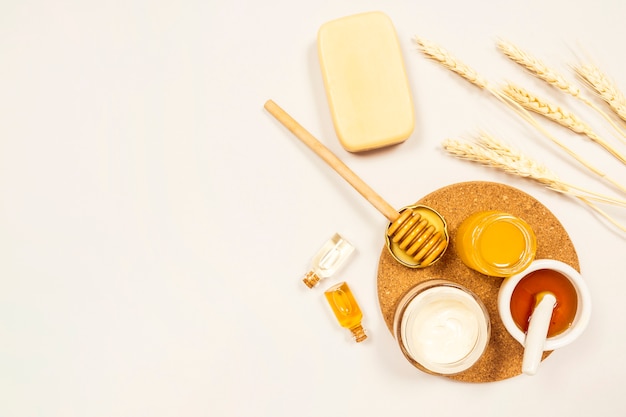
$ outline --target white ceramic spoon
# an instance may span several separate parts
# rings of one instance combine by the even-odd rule
[[[549,292],[538,294],[537,299],[538,301],[534,309],[530,318],[528,330],[525,338],[522,368],[523,373],[530,375],[535,374],[541,361],[551,319],[556,302],[555,296]]]

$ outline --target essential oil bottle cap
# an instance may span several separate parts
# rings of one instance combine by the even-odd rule
[[[359,343],[367,339],[367,335],[363,327],[360,324],[350,329],[353,335],[355,342]]]
[[[313,271],[309,271],[305,276],[303,280],[304,284],[309,288],[313,288],[314,287],[319,283],[320,279],[320,277]]]

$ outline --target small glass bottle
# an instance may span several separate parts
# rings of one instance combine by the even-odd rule
[[[325,291],[325,296],[333,312],[341,326],[348,329],[352,332],[354,339],[357,343],[364,341],[367,337],[361,323],[363,316],[362,312],[359,307],[353,294],[346,282],[342,282],[333,286]]]
[[[318,284],[320,280],[332,276],[341,266],[353,252],[354,248],[352,244],[337,233],[335,233],[319,250],[312,260],[311,270],[305,276],[303,281],[309,288],[313,288]]]
[[[489,276],[502,277],[512,276],[528,267],[535,257],[537,243],[535,234],[531,227],[523,220],[513,215],[499,211],[491,211],[476,212],[465,219],[458,228],[456,236],[456,251],[463,263],[470,268]]]

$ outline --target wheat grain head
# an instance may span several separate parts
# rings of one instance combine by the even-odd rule
[[[579,97],[581,93],[580,89],[570,82],[567,81],[564,76],[552,68],[549,67],[541,61],[529,54],[510,42],[501,39],[497,41],[497,48],[510,59],[527,69],[529,72],[553,86],[575,97]]]
[[[476,143],[468,142],[464,142],[452,139],[445,140],[442,145],[447,152],[456,157],[478,163],[482,165],[498,169],[502,171],[513,175],[531,179],[536,181],[556,191],[565,192],[569,192],[569,187],[560,181],[557,176],[546,167],[532,160],[516,150],[508,146],[489,135],[481,133]]]
[[[564,184],[558,177],[558,176],[544,165],[532,159],[516,149],[485,132],[480,132],[477,139],[479,144],[485,148],[494,151],[501,158],[503,163],[509,165],[512,169],[512,173],[534,179],[539,182],[552,188],[562,191],[566,191],[570,188]]]
[[[448,51],[432,42],[416,36],[413,39],[418,46],[420,51],[429,58],[438,62],[478,87],[484,89],[489,89],[487,82],[472,68],[452,56]]]
[[[609,77],[604,74],[599,68],[594,65],[587,64],[585,65],[578,65],[572,66],[575,72],[581,80],[597,94],[601,99],[605,101],[614,112],[622,119],[626,122],[626,98]]]
[[[528,110],[532,111],[545,117],[577,133],[586,134],[592,134],[591,128],[579,118],[572,113],[567,111],[556,105],[551,104],[522,88],[510,83],[502,88],[503,93],[515,101]]]
[[[493,87],[473,69],[467,65],[453,57],[448,51],[432,42],[426,40],[416,36],[415,35],[414,40],[418,46],[420,51],[427,57],[436,61],[446,68],[456,73],[476,86],[490,93],[557,145],[584,167],[603,179],[609,182],[622,192],[626,194],[626,188],[584,159],[545,129],[531,116],[530,112],[521,105],[498,89]]]
[[[587,189],[567,183],[559,179],[557,175],[545,166],[485,132],[481,132],[475,142],[461,141],[450,139],[444,140],[441,146],[450,154],[458,158],[478,163],[482,165],[498,169],[506,173],[533,180],[554,191],[572,196],[591,206],[590,200],[626,208],[626,201],[609,196],[597,193]],[[601,212],[610,221],[626,231],[623,227],[610,218],[606,213]],[[595,206],[594,210],[599,211]]]
[[[548,103],[520,87],[509,84],[503,88],[503,93],[527,109],[542,115],[552,121],[577,133],[585,135],[594,142],[602,147],[622,163],[626,164],[626,156],[621,153],[607,142],[601,138],[584,122],[578,117],[572,113],[564,110],[558,106]]]
[[[615,123],[608,114],[583,95],[581,91],[576,85],[569,81],[561,74],[513,44],[503,40],[499,40],[496,45],[506,56],[526,69],[531,73],[556,88],[578,99],[590,107],[600,115],[624,138],[626,138],[626,131]],[[595,71],[589,73],[590,78],[587,82],[591,88],[596,88],[598,93],[605,101],[610,102],[609,105],[620,117],[626,120],[626,100],[620,102],[615,93],[619,91],[610,87],[602,78],[595,76],[599,73]]]

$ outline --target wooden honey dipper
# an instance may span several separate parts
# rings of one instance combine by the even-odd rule
[[[264,105],[265,109],[320,157],[390,221],[387,230],[387,245],[393,257],[405,266],[416,268],[428,266],[440,258],[443,254],[448,245],[449,238],[445,221],[441,215],[429,207],[423,206],[409,206],[402,209],[398,212],[372,189],[333,153],[272,100],[268,100]]]

